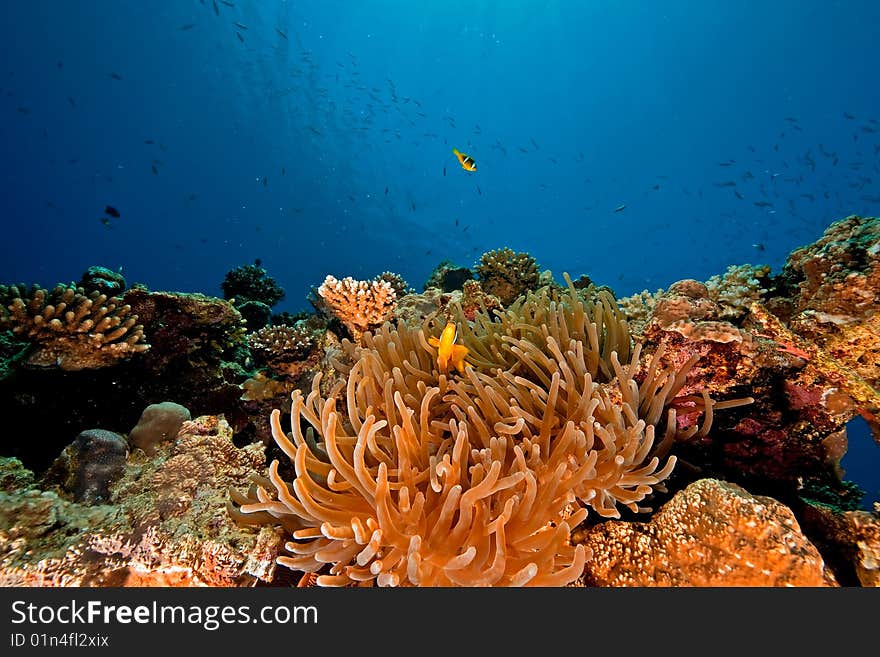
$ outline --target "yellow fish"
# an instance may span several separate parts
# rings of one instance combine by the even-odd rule
[[[459,161],[463,169],[471,172],[475,172],[477,170],[477,166],[474,160],[469,156],[463,153],[456,149],[453,149],[453,152]]]
[[[428,340],[430,345],[438,348],[437,362],[440,372],[444,374],[448,373],[450,365],[460,373],[464,373],[465,358],[469,352],[468,348],[461,345],[454,344],[457,337],[456,325],[452,322],[448,322],[443,330],[439,339],[432,336]]]

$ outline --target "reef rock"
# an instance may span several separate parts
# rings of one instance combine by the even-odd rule
[[[64,499],[58,492],[36,488],[18,460],[0,459],[0,480],[5,485],[0,495],[0,586],[251,586],[260,581],[272,581],[275,571],[275,560],[284,540],[275,528],[238,528],[225,511],[229,488],[247,487],[252,474],[266,475],[264,446],[256,443],[240,449],[232,444],[232,430],[225,420],[212,416],[203,416],[185,423],[174,442],[160,444],[154,457],[148,458],[138,451],[131,456],[121,478],[111,486],[108,504],[84,505]]]
[[[594,555],[586,564],[584,584],[598,586],[658,586],[675,587],[736,586],[757,587],[798,586],[837,586],[837,582],[816,548],[804,535],[791,510],[772,498],[751,495],[739,486],[712,479],[701,479],[678,493],[648,522],[608,521],[587,530],[581,541]]]

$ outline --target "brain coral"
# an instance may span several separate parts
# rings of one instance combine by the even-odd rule
[[[297,391],[292,394],[291,437],[284,432],[277,409],[271,416],[273,438],[295,465],[296,475],[291,484],[282,479],[277,460],[270,466],[270,477],[258,480],[247,494],[235,492],[230,511],[241,523],[281,523],[291,534],[281,565],[315,574],[319,585],[566,585],[580,576],[590,552],[570,542],[570,530],[586,518],[588,507],[607,517],[619,516],[618,504],[640,512],[642,503],[673,470],[675,458],[662,459],[679,433],[676,412],[698,415],[712,407],[707,397],[677,399],[689,363],[679,370],[658,367],[653,358],[640,385],[634,379],[641,351],[637,346],[630,361],[620,364],[615,352],[605,354],[599,345],[609,339],[603,325],[583,319],[605,311],[583,306],[572,287],[559,301],[537,296],[516,309],[529,308],[544,320],[536,330],[525,331],[510,317],[499,323],[494,364],[466,368],[465,376],[451,378],[438,372],[435,352],[428,342],[429,324],[416,328],[385,325],[375,334],[365,334],[362,345],[347,345],[354,362],[346,378],[322,397],[319,376],[307,398]],[[701,428],[693,421],[686,433],[707,432],[712,415],[708,412]],[[613,382],[598,383],[606,355]],[[481,316],[474,331],[488,325],[489,319]],[[345,412],[337,410],[338,399],[345,400]],[[655,444],[657,427],[663,436]],[[475,331],[468,344],[480,338]]]

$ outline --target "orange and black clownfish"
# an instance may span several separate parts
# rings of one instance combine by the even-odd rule
[[[455,149],[452,151],[459,161],[463,169],[472,172],[476,172],[477,168],[475,161],[469,156]]]
[[[448,322],[442,332],[440,338],[431,336],[428,341],[431,346],[438,348],[437,361],[439,371],[444,374],[448,374],[451,366],[463,375],[466,362],[465,359],[469,351],[467,347],[455,344],[457,336],[456,325],[452,322]]]

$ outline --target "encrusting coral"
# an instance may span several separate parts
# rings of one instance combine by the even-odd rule
[[[367,331],[378,326],[391,317],[397,297],[394,285],[386,278],[377,278],[370,281],[360,281],[348,276],[340,280],[329,274],[317,291],[329,310],[350,332],[356,341]]]
[[[604,300],[597,306],[584,302],[572,286],[553,300],[546,293],[530,296],[493,320],[482,314],[461,337],[479,354],[462,377],[439,373],[436,353],[429,343],[430,322],[419,328],[385,323],[375,334],[365,333],[361,345],[345,344],[353,362],[346,378],[322,397],[319,376],[308,396],[292,392],[291,438],[283,430],[278,409],[271,416],[273,438],[295,465],[296,478],[288,485],[274,461],[268,478],[258,478],[247,494],[232,490],[229,511],[240,523],[281,524],[292,534],[279,563],[306,573],[319,573],[318,585],[566,585],[579,578],[590,553],[570,541],[571,529],[586,519],[588,507],[604,517],[619,517],[618,505],[642,512],[641,504],[673,471],[675,456],[664,458],[675,439],[709,431],[713,404],[707,395],[677,397],[692,360],[678,368],[658,366],[659,354],[652,359],[640,384],[634,378],[639,368],[640,347],[621,365],[615,347],[630,354],[625,324]],[[346,411],[336,410],[340,395]],[[302,419],[312,427],[303,433]],[[489,347],[475,349],[482,339]],[[705,413],[702,425],[695,418]]]
[[[97,291],[87,295],[81,287],[59,285],[50,291],[37,287],[27,290],[19,286],[5,287],[0,296],[9,301],[0,315],[0,328],[8,326],[16,336],[29,340],[34,347],[25,360],[28,365],[43,367],[58,367],[65,370],[95,369],[108,366],[150,348],[146,341],[142,325],[138,324],[138,317],[120,297],[110,297]]]

